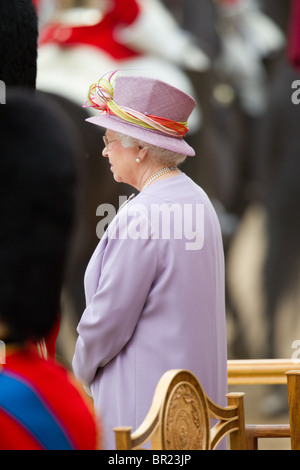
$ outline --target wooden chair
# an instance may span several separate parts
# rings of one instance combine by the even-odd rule
[[[251,359],[247,360],[228,360],[228,385],[259,385],[286,384],[288,393],[289,419],[289,424],[275,425],[270,424],[266,425],[247,425],[246,430],[247,448],[256,450],[258,447],[258,439],[266,437],[270,437],[291,438],[291,450],[300,450],[300,407],[299,403],[300,395],[300,362],[287,359],[267,359],[254,360]]]
[[[258,440],[262,438],[291,438],[291,450],[300,450],[300,368],[296,370],[285,370],[295,364],[287,361],[271,361],[273,367],[269,368],[265,361],[254,362],[250,368],[250,361],[243,361],[241,374],[238,378],[237,369],[242,364],[235,364],[234,374],[229,366],[229,377],[234,378],[233,384],[266,383],[287,383],[289,410],[289,424],[245,424],[244,405],[244,393],[227,393],[227,406],[223,408],[215,404],[205,393],[196,377],[190,372],[186,370],[170,370],[163,375],[157,386],[151,407],[145,419],[138,429],[133,432],[131,427],[115,427],[116,446],[117,450],[139,449],[150,439],[152,450],[214,450],[226,436],[230,434],[230,450],[258,450]],[[214,418],[218,421],[211,427],[209,418]]]
[[[151,449],[156,450],[213,450],[229,433],[231,449],[246,449],[244,410],[244,393],[231,393],[227,395],[228,405],[224,407],[217,406],[205,393],[196,377],[188,370],[170,370],[163,375],[156,388],[151,407],[145,419],[138,429],[133,432],[131,427],[120,427],[114,428],[117,450],[140,449],[147,441],[151,440]],[[209,418],[216,418],[216,423],[211,427]]]
[[[300,369],[283,371],[283,378],[276,374],[275,383],[287,383],[289,414],[289,424],[246,425],[245,433],[246,431],[247,450],[258,450],[258,439],[263,438],[290,438],[291,442],[291,450],[300,450]],[[269,373],[267,373],[267,380],[269,380]],[[263,377],[259,377],[260,382]]]
[[[287,371],[286,373],[288,390],[289,416],[290,427],[291,443],[291,450],[300,450],[300,369]]]

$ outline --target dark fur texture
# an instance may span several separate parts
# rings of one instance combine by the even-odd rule
[[[0,0],[0,79],[4,81],[7,87],[12,86],[19,86],[29,88],[35,88],[37,68],[37,54],[38,24],[36,12],[31,0]]]
[[[56,321],[60,305],[60,297],[76,205],[76,176],[77,168],[75,156],[79,147],[73,127],[59,109],[53,107],[53,103],[35,98],[32,93],[11,90],[7,97],[7,104],[1,107],[0,122],[0,186],[1,190],[0,207],[0,317],[11,328],[13,339],[40,338],[48,333]]]

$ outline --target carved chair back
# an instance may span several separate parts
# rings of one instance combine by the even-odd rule
[[[120,427],[114,428],[116,440],[116,448],[120,450],[139,449],[150,439],[152,450],[214,450],[224,438],[231,433],[231,449],[246,449],[243,393],[232,393],[227,395],[228,406],[222,408],[216,404],[207,396],[195,375],[187,370],[169,370],[161,378],[156,388],[151,407],[145,419],[138,429],[132,432],[132,427]],[[211,418],[215,419],[211,425]]]

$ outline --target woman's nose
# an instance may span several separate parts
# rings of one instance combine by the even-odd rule
[[[106,146],[105,146],[102,151],[102,156],[104,157],[108,157],[108,151]]]

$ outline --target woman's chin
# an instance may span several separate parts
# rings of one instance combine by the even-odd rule
[[[116,182],[121,182],[122,181],[120,177],[115,173],[113,171],[113,177]]]

